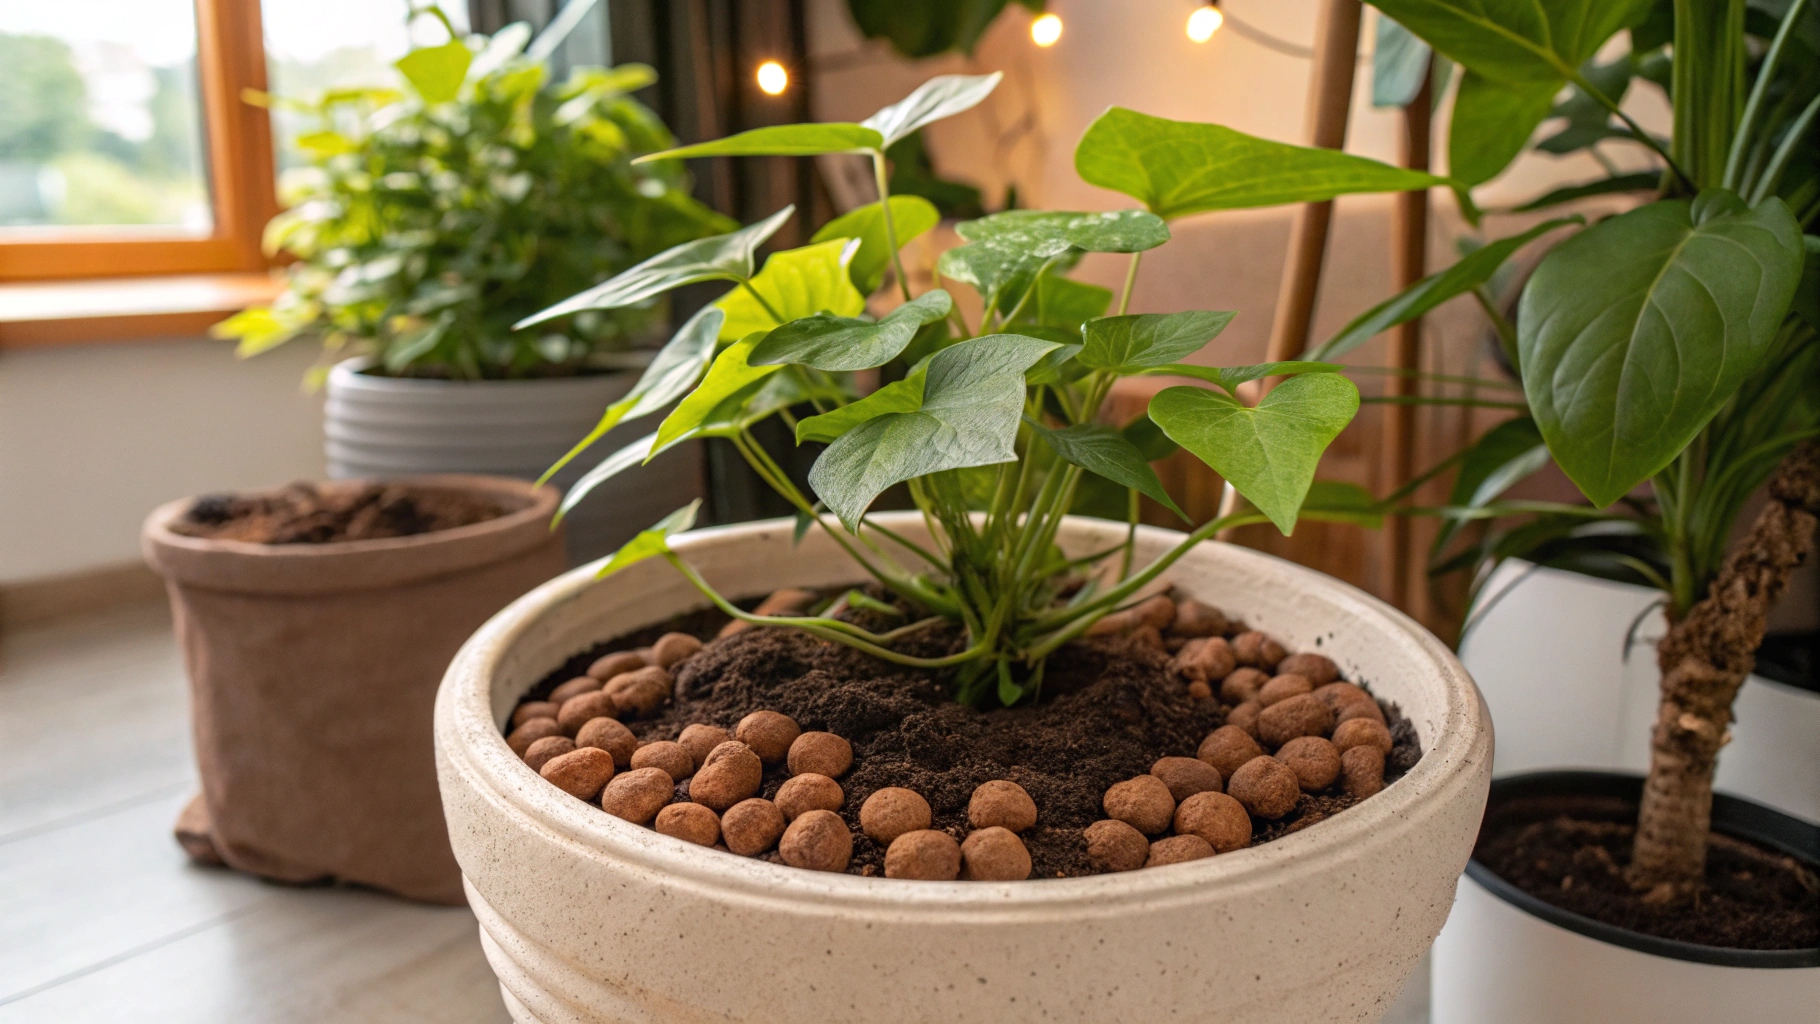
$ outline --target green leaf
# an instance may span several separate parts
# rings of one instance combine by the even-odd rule
[[[1356,484],[1339,481],[1315,480],[1311,485],[1301,506],[1299,519],[1342,523],[1373,529],[1382,528],[1384,516],[1381,506],[1368,490]]]
[[[1256,407],[1247,407],[1227,394],[1189,386],[1164,389],[1150,403],[1149,416],[1176,442],[1202,460],[1261,511],[1286,535],[1291,533],[1323,452],[1355,415],[1360,401],[1356,387],[1339,373],[1317,373],[1293,377],[1271,390]]]
[[[1012,210],[957,224],[956,231],[965,240],[992,243],[1045,259],[1076,249],[1092,252],[1128,253],[1142,251],[1162,245],[1171,238],[1166,222],[1154,214],[1141,210],[1128,210],[1094,213]]]
[[[1512,84],[1562,82],[1618,30],[1641,20],[1655,0],[1372,0],[1374,5],[1446,56],[1488,79]]]
[[[1380,15],[1377,20],[1375,43],[1372,58],[1372,104],[1376,107],[1404,107],[1412,102],[1429,76],[1432,60],[1431,48],[1391,18]]]
[[[452,39],[442,45],[415,49],[394,63],[394,67],[405,77],[426,103],[435,104],[456,99],[474,56],[460,39]]]
[[[865,299],[852,284],[845,262],[855,247],[850,241],[838,239],[774,253],[767,258],[763,269],[744,286],[732,290],[714,303],[728,315],[721,332],[722,341],[743,338],[756,331],[767,331],[794,320],[825,312],[852,318],[864,309]],[[753,296],[753,290],[765,299],[763,304]]]
[[[688,530],[693,526],[701,502],[699,498],[670,514],[653,526],[642,531],[618,550],[597,573],[597,578],[604,578],[632,565],[670,551],[668,540],[671,536]]]
[[[1049,385],[1072,382],[1087,374],[1088,370],[1073,359],[1083,348],[1077,344],[1061,344],[1031,367],[1026,373],[1026,382],[1028,386]]]
[[[904,379],[887,384],[859,400],[826,413],[801,419],[796,426],[797,444],[807,441],[830,442],[866,422],[888,414],[914,412],[921,406],[929,359],[924,359],[912,368]]]
[[[1120,431],[1139,451],[1147,462],[1154,462],[1167,457],[1177,451],[1179,446],[1146,414],[1137,416]]]
[[[676,408],[660,425],[656,445],[660,449],[686,432],[696,428],[709,419],[723,400],[783,368],[779,366],[751,366],[748,357],[765,336],[763,332],[754,332],[722,351],[716,358],[699,386],[679,403]]]
[[[1517,213],[1531,212],[1584,198],[1615,193],[1658,190],[1661,180],[1661,174],[1653,172],[1636,173],[1617,175],[1581,184],[1554,189],[1532,200],[1511,208],[1506,212]]]
[[[1155,500],[1186,521],[1187,517],[1170,497],[1147,459],[1120,431],[1104,424],[1077,424],[1056,431],[1027,419],[1033,431],[1063,460],[1127,488],[1134,488]]]
[[[1461,77],[1449,130],[1449,168],[1451,176],[1469,185],[1478,185],[1498,175],[1517,157],[1540,123],[1549,116],[1562,81],[1517,84],[1494,81],[1469,68]]]
[[[826,371],[854,371],[881,366],[900,355],[922,325],[942,319],[952,310],[952,300],[946,291],[937,288],[899,306],[876,322],[819,313],[792,321],[772,331],[754,351],[750,360],[755,365],[802,364]]]
[[[1305,373],[1338,372],[1345,368],[1339,364],[1319,361],[1296,360],[1272,362],[1235,367],[1211,367],[1188,364],[1167,364],[1142,371],[1146,375],[1186,376],[1210,382],[1236,396],[1238,387],[1245,383],[1271,376],[1291,376]]]
[[[652,457],[658,434],[652,432],[618,449],[577,480],[566,492],[560,503],[554,521],[559,522],[596,487],[625,470],[644,463]]]
[[[1233,311],[1196,311],[1165,314],[1137,314],[1098,318],[1084,325],[1084,349],[1076,358],[1085,366],[1120,373],[1136,372],[1145,368],[1169,364],[1196,352],[1221,332],[1236,315]]]
[[[718,139],[640,156],[632,162],[638,164],[661,160],[717,156],[804,156],[828,153],[857,152],[883,148],[882,138],[876,130],[851,123],[810,123],[761,127]]]
[[[972,242],[944,251],[937,261],[937,271],[941,276],[973,286],[987,307],[1006,312],[1031,284],[1043,266],[1044,260],[1025,251],[993,242]]]
[[[921,405],[915,412],[893,412],[871,419],[832,442],[810,470],[808,483],[851,532],[877,494],[895,483],[941,471],[1015,460],[1015,441],[1026,392],[1024,371],[1056,345],[1022,336],[1001,334],[978,338],[949,347],[929,359]]]
[[[1525,288],[1519,307],[1518,339],[1526,396],[1556,462],[1596,506],[1605,507],[1668,465],[1732,396],[1769,349],[1793,298],[1802,266],[1802,232],[1786,205],[1773,198],[1750,210],[1733,192],[1706,190],[1694,200],[1659,201],[1602,222],[1555,247],[1541,262]]]
[[[1442,178],[1327,149],[1302,147],[1262,139],[1218,125],[1175,121],[1113,107],[1091,124],[1075,150],[1075,168],[1084,181],[1134,197],[1165,220],[1203,211],[1267,206],[1325,200],[1349,193],[1409,191],[1453,183]]]
[[[688,391],[712,361],[720,327],[725,315],[718,309],[708,305],[691,317],[653,358],[639,379],[625,395],[608,406],[601,418],[585,437],[544,473],[538,483],[545,483],[566,465],[624,420],[637,418],[656,412]]]
[[[1461,454],[1461,461],[1448,501],[1448,505],[1463,508],[1481,508],[1500,497],[1510,488],[1548,464],[1549,452],[1534,420],[1529,417],[1520,417],[1501,423],[1489,430]],[[1436,555],[1444,550],[1458,532],[1469,520],[1459,516],[1447,516],[1431,548]]]
[[[1060,276],[1052,271],[1041,275],[1035,280],[1035,290],[1013,323],[1058,329],[1078,338],[1084,324],[1090,320],[1104,316],[1111,303],[1113,294],[1110,289]]]
[[[1471,291],[1489,281],[1510,256],[1534,239],[1568,224],[1584,223],[1583,218],[1574,216],[1544,222],[1525,232],[1481,246],[1445,270],[1427,277],[1356,318],[1331,339],[1309,354],[1312,359],[1332,359],[1349,352],[1382,332],[1423,315],[1448,300]]]
[[[939,75],[925,82],[904,99],[880,110],[862,122],[862,126],[874,130],[884,141],[873,148],[883,149],[927,125],[972,108],[984,100],[996,87],[1003,78],[1002,71],[985,75]]]
[[[891,252],[886,232],[882,204],[875,202],[858,208],[831,221],[815,233],[810,240],[812,244],[842,238],[858,238],[861,245],[849,261],[849,274],[856,288],[866,296],[877,290],[891,261]],[[920,196],[893,196],[889,200],[895,234],[900,247],[940,222],[940,213],[932,203]]]
[[[848,0],[847,9],[864,35],[871,39],[886,38],[902,56],[921,59],[954,50],[971,56],[980,37],[1007,4],[1007,0],[923,0],[907,3],[902,0]],[[1042,10],[1044,0],[1019,0],[1020,4],[1032,10]]]
[[[1794,311],[1816,330],[1820,332],[1820,236],[1804,235],[1806,256],[1801,283],[1792,306]]]
[[[711,280],[741,281],[752,277],[756,250],[788,220],[795,208],[787,206],[764,220],[727,234],[713,236],[680,244],[560,303],[514,324],[514,331],[582,310],[614,308],[635,305],[682,285]]]

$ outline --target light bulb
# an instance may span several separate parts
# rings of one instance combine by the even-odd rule
[[[787,70],[776,60],[768,60],[759,65],[756,72],[757,85],[765,94],[774,96],[781,95],[789,87],[789,76]]]
[[[1033,20],[1030,25],[1030,34],[1033,42],[1040,47],[1048,47],[1054,45],[1061,37],[1063,30],[1063,22],[1056,14],[1046,13]]]
[[[1208,42],[1221,28],[1224,20],[1222,12],[1215,5],[1209,4],[1198,8],[1191,13],[1186,23],[1186,32],[1189,39],[1196,44]]]

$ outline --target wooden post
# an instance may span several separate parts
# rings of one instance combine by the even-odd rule
[[[1307,144],[1328,149],[1343,149],[1351,104],[1362,10],[1359,0],[1323,0],[1307,108]],[[1313,318],[1332,213],[1332,201],[1303,204],[1294,211],[1288,254],[1266,357],[1267,361],[1293,360],[1305,350]]]
[[[1426,275],[1426,249],[1429,203],[1426,189],[1398,194],[1393,209],[1392,229],[1394,289],[1400,293]],[[1422,576],[1412,552],[1412,524],[1406,516],[1390,516],[1385,532],[1388,599],[1397,607],[1413,613],[1412,600],[1423,592],[1416,582]],[[1406,484],[1413,477],[1416,442],[1416,406],[1393,404],[1385,407],[1383,438],[1384,491],[1389,492]],[[1432,75],[1403,110],[1402,166],[1419,171],[1430,167],[1432,105]],[[1422,319],[1416,318],[1392,330],[1388,365],[1400,371],[1420,369]],[[1412,376],[1392,375],[1387,377],[1387,395],[1410,396],[1418,392]]]

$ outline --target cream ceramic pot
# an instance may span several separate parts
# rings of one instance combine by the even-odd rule
[[[499,730],[519,697],[565,659],[601,641],[705,603],[669,564],[654,558],[600,582],[582,567],[524,596],[475,634],[452,663],[437,699],[435,734],[444,810],[486,951],[515,1020],[545,1024],[696,1024],[700,1022],[941,1022],[1218,1020],[1226,1024],[1378,1021],[1444,922],[1478,829],[1491,771],[1492,727],[1474,685],[1446,647],[1405,616],[1353,588],[1309,570],[1247,549],[1207,542],[1180,560],[1166,577],[1183,592],[1231,611],[1297,649],[1318,649],[1401,708],[1418,730],[1425,754],[1414,770],[1362,805],[1280,841],[1204,860],[1116,875],[1003,883],[926,883],[808,872],[689,845],[609,816],[554,789],[512,755]],[[792,522],[781,520],[692,532],[673,545],[722,592],[736,596],[857,581],[861,572],[820,532],[792,544]],[[1072,554],[1104,549],[1123,539],[1125,526],[1081,518],[1067,523],[1058,541]],[[1165,552],[1181,534],[1141,527],[1140,560]],[[916,514],[889,513],[879,521],[914,537],[922,532]]]

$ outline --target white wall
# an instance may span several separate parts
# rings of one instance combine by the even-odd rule
[[[0,351],[0,584],[55,576],[139,559],[138,530],[147,512],[162,502],[197,493],[274,485],[323,474],[320,400],[299,390],[302,376],[317,352],[302,342],[246,362],[235,359],[230,343],[204,339],[164,339],[110,344]]]

